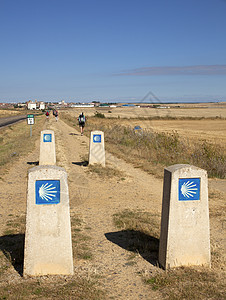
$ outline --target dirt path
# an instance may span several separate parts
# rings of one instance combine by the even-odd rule
[[[144,282],[141,275],[150,276],[162,271],[155,264],[154,260],[150,261],[146,258],[132,252],[128,249],[126,233],[115,228],[112,221],[113,215],[126,209],[137,210],[137,209],[157,215],[160,224],[162,189],[163,182],[146,173],[107,153],[106,158],[108,165],[121,171],[122,178],[116,176],[109,179],[104,179],[93,173],[88,172],[88,168],[83,163],[88,151],[89,138],[80,135],[76,129],[70,127],[61,120],[57,122],[51,118],[46,125],[46,129],[51,129],[55,131],[56,141],[57,165],[65,168],[68,174],[71,215],[80,217],[83,221],[82,231],[91,238],[87,242],[92,251],[93,256],[91,260],[74,257],[74,263],[75,271],[78,276],[92,277],[97,276],[101,287],[107,294],[108,299],[161,299],[160,293],[152,291]],[[39,141],[37,141],[35,150],[26,157],[21,157],[19,161],[9,169],[7,174],[2,177],[0,189],[1,193],[0,213],[1,236],[6,228],[6,222],[12,217],[25,216],[26,206],[27,172],[32,163],[39,161]],[[17,280],[22,280],[17,272],[11,267],[11,277]],[[132,254],[133,259],[131,264],[130,258]]]
[[[123,172],[125,180],[115,178],[105,181],[94,174],[87,173],[87,168],[79,164],[83,161],[83,156],[88,153],[88,138],[84,136],[80,136],[78,131],[74,130],[63,122],[51,122],[50,128],[54,130],[56,135],[57,154],[58,165],[65,167],[68,173],[70,194],[71,212],[79,214],[85,223],[89,228],[89,234],[91,238],[93,257],[91,261],[75,259],[75,267],[76,273],[83,273],[88,276],[93,275],[100,275],[102,284],[108,295],[114,299],[150,299],[151,293],[150,289],[143,283],[140,274],[144,273],[148,274],[155,273],[157,268],[155,267],[142,257],[137,255],[135,264],[128,264],[128,258],[131,253],[120,245],[120,232],[113,226],[112,217],[114,213],[127,209],[140,209],[146,211],[156,211],[160,217],[162,184],[161,181],[157,180],[141,171],[116,158],[109,154],[106,157],[107,163]]]

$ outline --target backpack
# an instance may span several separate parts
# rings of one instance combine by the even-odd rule
[[[47,116],[49,116],[49,112],[47,110],[46,115]]]
[[[85,123],[85,116],[79,116],[79,123]]]

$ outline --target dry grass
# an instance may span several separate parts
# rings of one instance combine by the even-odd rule
[[[14,300],[19,299],[67,299],[96,300],[105,299],[102,292],[98,288],[96,281],[88,280],[82,278],[78,276],[72,277],[49,276],[47,277],[42,277],[34,279],[29,279],[21,281],[19,284],[13,284],[3,285],[0,290],[0,299],[10,299]]]
[[[0,166],[4,166],[8,163],[13,163],[14,160],[18,159],[18,157],[25,155],[34,149],[35,145],[35,141],[40,137],[40,131],[44,124],[45,119],[41,116],[35,117],[35,123],[32,127],[32,137],[30,137],[30,126],[26,124],[26,120],[22,122],[9,126],[0,129],[1,133],[0,142]]]
[[[225,150],[223,147],[205,142],[199,142],[189,141],[189,139],[182,139],[176,132],[166,133],[153,132],[148,130],[136,132],[132,128],[117,125],[111,126],[107,126],[102,123],[97,128],[105,132],[106,149],[124,159],[135,164],[135,166],[143,168],[145,171],[158,176],[160,175],[158,170],[163,168],[163,167],[175,164],[191,164],[207,170],[209,176],[211,177],[226,178],[226,163]],[[92,127],[91,123],[88,127]]]
[[[5,275],[4,271],[6,271],[12,266],[22,275],[23,264],[24,252],[24,247],[25,225],[25,215],[15,216],[11,215],[5,225],[4,235],[0,237],[0,248],[2,255],[0,258],[0,263],[1,267],[0,274],[0,278]]]
[[[145,212],[140,210],[133,211],[133,210],[126,209],[119,213],[117,213],[113,215],[113,219],[114,225],[118,228],[125,230],[133,230],[143,232],[144,234],[148,234],[154,236],[155,238],[159,238],[160,230],[159,226],[160,222],[160,216],[149,212]]]
[[[176,132],[166,133],[168,132],[156,132],[149,130],[145,130],[137,132],[133,130],[133,128],[120,125],[121,121],[117,121],[105,118],[99,113],[100,117],[90,117],[86,125],[85,132],[88,136],[92,130],[100,130],[105,132],[105,146],[108,151],[128,162],[133,163],[135,167],[139,167],[146,171],[159,177],[163,177],[163,167],[175,164],[191,164],[204,169],[208,171],[208,177],[226,178],[226,149],[218,144],[213,144],[206,141],[202,141],[196,140],[194,143],[194,139],[183,138]],[[74,125],[74,118],[67,114],[62,114],[62,118],[70,125]]]
[[[225,198],[223,193],[218,191],[219,190],[209,190],[209,203],[210,217],[213,218],[217,218],[218,221],[220,221],[224,222],[225,220],[226,213],[225,208]]]
[[[93,256],[91,248],[89,245],[91,241],[91,237],[87,234],[84,222],[82,220],[77,214],[72,214],[71,219],[71,223],[73,251],[73,255],[75,259],[77,258],[81,259],[88,260],[92,259]]]
[[[100,164],[95,164],[93,165],[88,165],[88,172],[93,173],[91,174],[96,174],[100,177],[104,179],[108,178],[113,178],[115,177],[120,180],[125,180],[125,174],[121,171],[115,168],[109,167],[111,166],[106,166],[104,167]]]
[[[157,266],[159,242],[160,227],[159,229],[160,220],[160,216],[152,213],[138,210],[135,211],[127,209],[113,215],[113,220],[115,227],[122,230],[116,234],[120,240],[121,238],[121,243],[125,249],[135,254],[138,254],[151,263]],[[130,264],[132,264],[132,261],[135,256],[129,257]]]
[[[98,176],[103,179],[117,178],[119,180],[125,180],[125,173],[117,169],[112,167],[109,165],[108,164],[104,167],[100,164],[97,163],[92,165],[89,165],[88,156],[88,154],[84,155],[83,155],[80,157],[82,162],[81,163],[82,166],[87,167],[87,168],[86,172],[90,174],[94,174]]]
[[[204,268],[177,268],[150,278],[145,280],[147,284],[149,284],[153,290],[158,291],[162,294],[162,299],[178,300],[183,299],[191,300],[192,299],[196,300],[201,299],[217,299],[215,300],[225,299],[225,287],[222,279],[218,273]]]
[[[174,300],[187,299],[187,300],[194,299],[217,299],[215,300],[225,299],[225,289],[223,277],[224,273],[223,271],[224,267],[221,254],[221,249],[212,248],[212,262],[213,266],[212,270],[207,268],[199,267],[194,268],[190,267],[186,267],[177,268],[166,271],[161,271],[156,275],[151,277],[147,274],[142,274],[144,281],[151,287],[153,291],[157,291],[162,295],[162,299],[170,299]],[[124,248],[134,253],[139,253],[144,258],[157,266],[159,241],[159,221],[160,217],[147,212],[140,211],[125,210],[112,216],[116,227],[123,230],[117,235],[125,240],[124,244]],[[130,265],[134,262],[135,256],[130,256]]]
[[[15,116],[23,114],[26,114],[26,111],[24,110],[14,110],[16,109],[11,110],[7,109],[8,110],[4,109],[0,109],[0,118],[4,118],[8,117]]]
[[[13,281],[7,279],[12,272],[13,267],[22,277],[23,270],[25,227],[25,215],[17,216],[9,215],[9,219],[6,225],[4,236],[0,237],[0,299],[85,299],[96,300],[105,299],[104,294],[98,287],[98,281],[94,277],[87,279],[78,275],[70,276],[44,276],[33,278],[29,278],[25,279],[19,278]],[[88,260],[92,259],[92,255],[91,246],[89,246],[91,239],[87,232],[89,230],[79,216],[72,213],[71,219],[72,229],[72,235],[73,253],[75,260],[79,259]]]
[[[21,215],[19,216],[15,216],[17,217],[10,216],[6,224],[6,228],[4,232],[4,235],[17,234],[24,234],[25,231],[26,219],[25,215]]]

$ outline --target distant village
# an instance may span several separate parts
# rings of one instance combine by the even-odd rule
[[[107,102],[93,101],[88,103],[80,102],[74,103],[76,102],[67,102],[63,100],[58,102],[49,102],[39,101],[35,100],[35,101],[30,100],[26,102],[12,103],[0,102],[0,109],[6,109],[29,110],[38,110],[42,111],[58,109],[73,108],[90,108],[94,107],[99,108],[108,108],[106,107],[113,108],[123,107],[146,108],[162,109],[183,108],[206,108],[210,106],[215,106],[220,107],[218,106],[223,104],[226,102],[209,102],[203,103],[199,102],[189,103],[150,103],[146,102],[138,103],[113,103]]]
[[[32,110],[45,110],[55,108],[61,109],[59,108],[76,107],[94,107],[99,102],[91,103],[67,103],[63,100],[59,102],[49,102],[39,101],[35,100],[35,101],[30,100],[26,102],[12,103],[0,103],[0,108],[4,109],[16,108]]]
[[[35,101],[30,100],[26,102],[14,103],[0,103],[0,109],[11,109],[16,108],[20,109],[37,110],[59,109],[68,108],[81,108],[102,107],[108,107],[112,108],[121,107],[141,107],[143,106],[147,108],[147,107],[156,108],[169,108],[168,106],[156,104],[146,104],[140,105],[142,104],[138,104],[124,103],[126,104],[118,103],[102,103],[98,101],[94,101],[89,103],[74,103],[72,102],[68,103],[63,100],[59,102],[49,102],[39,101],[35,100]]]

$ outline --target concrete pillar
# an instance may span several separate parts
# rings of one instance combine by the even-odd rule
[[[28,179],[27,208],[26,225],[25,242],[24,265],[24,276],[35,276],[52,274],[73,275],[73,262],[72,251],[71,230],[69,206],[69,197],[66,171],[62,168],[55,166],[38,166],[29,170]]]
[[[43,130],[45,131],[41,131],[40,146],[40,154],[39,165],[55,165],[56,163],[55,141],[55,138],[54,131],[50,130]]]
[[[161,223],[161,228],[159,252],[159,263],[165,269],[182,266],[200,265],[211,266],[210,249],[209,218],[208,197],[208,180],[206,171],[194,166],[180,164],[168,167],[164,171],[164,180]]]
[[[101,131],[92,131],[91,134],[90,139],[89,158],[89,164],[101,164],[104,168],[105,166],[105,154],[104,137],[104,133]]]

